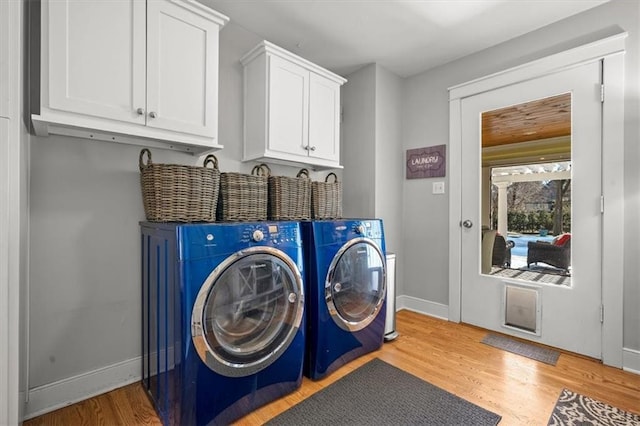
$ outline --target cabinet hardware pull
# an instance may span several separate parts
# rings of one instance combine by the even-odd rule
[[[157,116],[156,112],[152,111],[149,114],[150,117],[152,118],[156,118]]]
[[[136,108],[138,109],[136,111],[138,115],[143,115],[144,113],[144,109],[142,108]]]

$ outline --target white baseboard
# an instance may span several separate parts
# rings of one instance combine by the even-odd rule
[[[623,348],[623,370],[636,374],[640,375],[640,351],[631,349]]]
[[[438,318],[448,320],[449,312],[448,305],[441,304],[405,295],[396,297],[396,302],[397,310],[405,309]]]
[[[29,391],[29,398],[24,411],[24,420],[30,419],[46,413],[87,399],[141,380],[142,366],[142,357],[131,359],[72,377],[34,388]]]

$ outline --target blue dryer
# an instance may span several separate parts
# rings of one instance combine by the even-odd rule
[[[303,238],[305,242],[305,261],[307,292],[307,351],[305,363],[305,375],[316,381],[359,356],[377,350],[383,343],[385,324],[386,269],[383,225],[381,220],[353,220],[318,221],[302,222]]]
[[[296,222],[276,222],[217,224],[165,224],[145,222],[141,224],[142,251],[143,383],[164,425],[206,425],[227,424],[263,405],[297,389],[301,385],[305,348],[304,288],[302,279],[303,263],[300,225]]]

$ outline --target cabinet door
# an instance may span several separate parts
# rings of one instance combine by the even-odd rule
[[[274,152],[279,152],[307,157],[309,115],[308,117],[309,71],[297,65],[272,55],[269,59],[269,89],[268,150]]]
[[[49,36],[48,42],[43,38],[43,61],[48,61],[49,79],[41,83],[48,88],[49,108],[129,122],[144,123],[144,117],[136,112],[138,108],[144,108],[145,102],[145,3],[137,0],[105,1],[58,0],[42,3],[42,33]]]
[[[340,85],[311,72],[310,81],[309,110],[309,156],[339,163],[340,147],[339,139],[340,137]]]
[[[168,1],[148,1],[147,6],[148,21],[147,40],[147,126],[217,138],[218,60],[218,25],[180,6]]]

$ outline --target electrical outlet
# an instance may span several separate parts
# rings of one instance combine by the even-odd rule
[[[433,182],[432,191],[433,194],[444,194],[445,192],[445,182]]]

